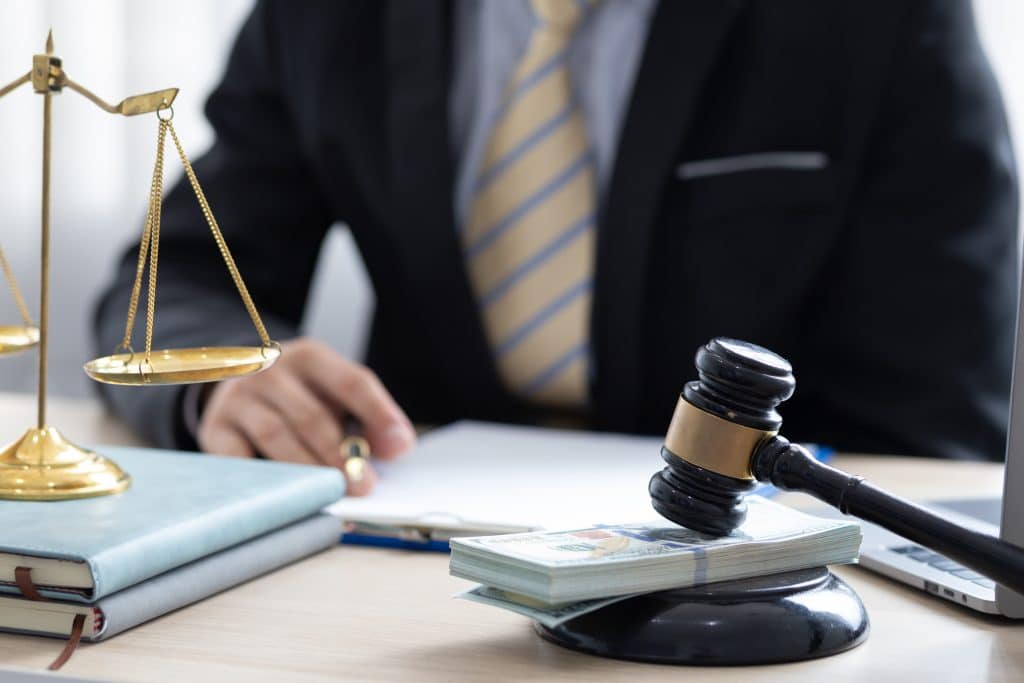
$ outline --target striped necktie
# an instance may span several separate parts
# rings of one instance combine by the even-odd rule
[[[589,337],[596,208],[594,165],[581,110],[573,100],[566,55],[573,31],[582,17],[584,3],[573,0],[531,0],[537,21],[527,48],[506,89],[480,165],[462,238],[469,274],[500,375],[511,392],[536,403],[577,408],[586,404],[588,389]]]

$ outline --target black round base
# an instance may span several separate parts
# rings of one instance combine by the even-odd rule
[[[540,636],[563,647],[612,658],[671,664],[702,665],[748,665],[798,661],[837,654],[865,642],[869,631],[869,620],[861,600],[849,586],[823,567],[643,595],[618,602],[552,628],[534,624]]]

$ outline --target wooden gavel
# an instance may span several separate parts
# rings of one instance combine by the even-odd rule
[[[957,525],[922,507],[902,499],[853,476],[815,460],[806,449],[778,435],[783,420],[775,408],[793,394],[795,381],[789,361],[766,349],[740,340],[716,338],[698,350],[696,360],[699,379],[685,385],[668,430],[661,454],[668,466],[651,478],[649,488],[654,508],[664,517],[683,526],[715,536],[727,535],[742,523],[747,513],[744,497],[761,479],[782,489],[806,492],[848,514],[873,522],[901,536],[939,552],[1013,590],[1024,595],[1024,550],[993,536]]]

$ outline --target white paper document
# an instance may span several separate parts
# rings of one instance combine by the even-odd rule
[[[365,525],[422,530],[425,537],[444,538],[451,536],[581,527],[616,521],[658,520],[646,488],[652,475],[665,467],[660,455],[661,437],[642,437],[532,428],[472,422],[460,422],[424,435],[415,450],[392,462],[373,461],[381,477],[373,492],[365,498],[345,497],[326,510],[348,521]]]

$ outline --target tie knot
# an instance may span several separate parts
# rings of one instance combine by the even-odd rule
[[[536,16],[546,27],[568,33],[575,29],[584,14],[584,4],[591,0],[531,0],[531,5]]]

